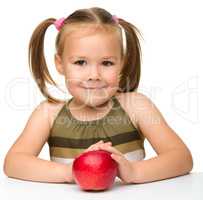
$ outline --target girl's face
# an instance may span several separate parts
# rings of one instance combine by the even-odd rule
[[[57,54],[55,60],[56,66],[58,71],[65,76],[66,84],[67,89],[74,98],[77,103],[81,105],[87,105],[93,107],[98,106],[104,103],[109,99],[115,94],[119,87],[119,76],[122,68],[121,53],[121,45],[118,33],[112,33],[104,31],[93,31],[86,27],[84,31],[76,32],[72,33],[66,37],[65,42],[64,51],[61,59]]]

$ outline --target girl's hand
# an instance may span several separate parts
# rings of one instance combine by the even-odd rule
[[[132,162],[131,162],[125,158],[125,156],[119,151],[115,148],[110,145],[99,143],[97,146],[99,149],[108,151],[108,152],[112,153],[111,155],[112,159],[114,159],[118,164],[118,177],[125,183],[133,183],[133,174],[135,173],[134,170]]]
[[[95,150],[99,150],[99,146],[102,144],[105,144],[105,146],[110,146],[111,144],[111,142],[108,142],[104,143],[103,140],[100,141],[94,144],[87,148],[84,152],[92,151]]]

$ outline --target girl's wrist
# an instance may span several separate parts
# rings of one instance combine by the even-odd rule
[[[139,169],[138,171],[139,167],[139,162],[141,161],[133,161],[132,163],[133,171],[132,175],[132,179],[131,183],[138,183]]]
[[[72,172],[72,163],[70,164],[66,164],[64,170],[65,170],[64,173],[64,182],[71,183],[75,183]]]

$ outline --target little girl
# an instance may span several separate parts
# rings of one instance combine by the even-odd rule
[[[22,133],[7,153],[4,163],[4,171],[7,176],[27,180],[45,182],[75,182],[72,173],[72,163],[74,158],[84,152],[101,149],[111,152],[111,156],[118,164],[118,177],[125,183],[141,183],[154,181],[186,174],[190,172],[193,165],[191,153],[184,143],[169,126],[156,106],[143,94],[136,92],[140,78],[141,53],[138,35],[139,31],[135,26],[124,20],[112,15],[104,9],[95,7],[88,9],[79,9],[67,17],[57,20],[50,18],[45,20],[37,26],[32,35],[29,46],[29,61],[32,74],[39,88],[46,100],[40,103],[32,113]],[[55,65],[58,72],[64,76],[67,89],[73,97],[65,102],[51,96],[45,84],[57,85],[50,75],[44,56],[44,41],[45,33],[50,25],[54,25],[59,32],[56,39]],[[145,137],[149,141],[158,156],[145,160],[144,141]],[[37,158],[45,142],[49,144],[51,161]]]

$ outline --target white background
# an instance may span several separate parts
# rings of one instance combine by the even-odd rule
[[[58,18],[67,16],[75,10],[81,8],[86,8],[94,6],[102,7],[106,9],[117,16],[133,23],[141,30],[143,37],[142,44],[143,54],[142,73],[139,91],[150,97],[162,113],[169,124],[178,134],[188,146],[193,154],[194,162],[193,172],[198,172],[203,171],[202,142],[202,103],[202,71],[203,63],[202,59],[203,45],[203,30],[202,21],[203,17],[201,1],[193,0],[169,0],[162,0],[146,1],[148,0],[132,1],[128,0],[122,1],[111,1],[107,0],[95,1],[86,0],[64,1],[60,0],[46,1],[32,0],[34,1],[15,1],[8,0],[0,2],[0,77],[0,134],[1,138],[0,151],[0,176],[3,176],[3,160],[6,153],[12,144],[22,131],[28,118],[35,107],[44,99],[37,88],[29,72],[27,54],[28,56],[28,43],[33,30],[42,20],[51,17]],[[57,32],[54,27],[50,27],[46,34],[46,49],[47,61],[54,79],[64,88],[62,77],[56,74],[53,61],[54,47],[54,40]],[[46,144],[40,154],[40,158],[49,159],[48,147]],[[147,141],[145,146],[148,159],[155,154]],[[52,89],[53,93],[62,97],[67,96]]]

